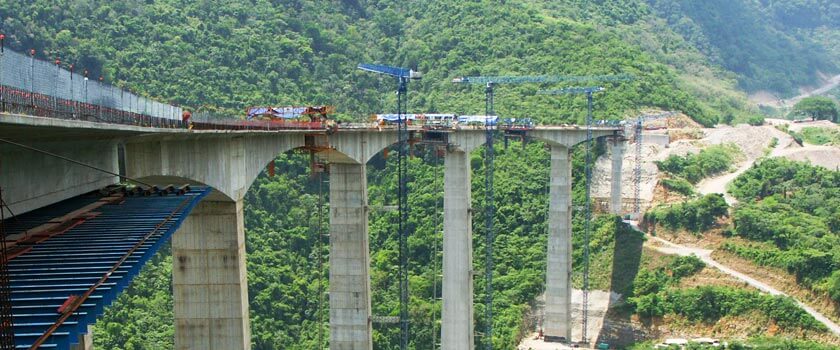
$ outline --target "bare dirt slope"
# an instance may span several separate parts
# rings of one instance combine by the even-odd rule
[[[820,95],[825,93],[840,85],[840,74],[829,78],[820,86],[816,88],[808,88],[806,87],[800,88],[800,95],[789,99],[782,99],[770,92],[766,91],[761,91],[751,94],[749,97],[751,101],[757,104],[769,106],[777,108],[782,107],[791,107],[803,99],[811,96]]]
[[[828,169],[835,170],[840,169],[840,147],[836,146],[805,145],[804,147],[798,148],[790,148],[782,150],[774,156],[782,157],[796,161],[808,162],[812,164],[824,167]]]
[[[760,126],[751,126],[742,124],[734,127],[724,126],[706,130],[706,137],[702,140],[706,143],[711,144],[733,143],[738,146],[744,156],[734,172],[723,174],[702,180],[697,186],[698,192],[702,194],[717,193],[723,193],[726,201],[731,205],[737,203],[735,199],[727,193],[726,188],[731,181],[751,167],[757,159],[765,155],[769,146],[775,137],[777,144],[768,155],[776,156],[783,150],[790,148],[800,148],[793,141],[792,137],[770,125]]]
[[[769,125],[761,126],[744,125],[733,126],[720,126],[710,129],[696,129],[701,139],[683,139],[672,142],[666,147],[653,143],[643,142],[641,159],[642,163],[640,198],[644,204],[653,200],[653,194],[660,177],[659,170],[653,162],[666,159],[669,155],[683,155],[697,152],[710,145],[733,143],[742,151],[743,156],[734,167],[734,172],[725,174],[702,181],[699,185],[699,192],[703,194],[710,193],[725,193],[726,185],[737,176],[749,169],[756,160],[765,155],[774,137],[777,141],[777,145],[769,155],[774,156],[781,155],[783,150],[794,149],[799,147],[788,134]],[[597,198],[610,198],[611,149],[606,154],[598,158],[593,169],[593,178],[592,197]],[[622,197],[624,202],[631,201],[634,197],[634,169],[636,165],[636,145],[632,143],[625,146],[624,161],[622,171]],[[822,155],[810,155],[822,161]],[[831,159],[830,154],[823,158]],[[726,201],[735,201],[730,197]]]

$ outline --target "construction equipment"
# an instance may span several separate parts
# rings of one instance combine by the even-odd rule
[[[582,297],[582,342],[587,343],[588,310],[589,286],[589,276],[590,254],[589,248],[591,225],[591,199],[592,155],[591,156],[593,95],[594,93],[606,90],[598,85],[591,87],[573,87],[556,90],[543,90],[538,93],[547,95],[562,94],[585,94],[587,98],[587,108],[586,127],[587,135],[585,145],[585,199],[584,212],[585,216],[584,229],[584,242],[583,246],[584,252],[583,280]]]
[[[296,119],[306,116],[312,119],[319,117],[326,118],[328,114],[332,114],[335,113],[335,106],[296,106],[274,107],[267,106],[269,107],[249,107],[247,110],[247,119],[258,119],[262,118],[277,119]]]
[[[487,152],[485,158],[485,219],[486,241],[485,274],[486,283],[485,306],[485,349],[492,350],[492,317],[493,313],[492,306],[493,290],[492,283],[494,228],[494,215],[495,211],[493,183],[494,161],[495,154],[493,144],[497,128],[495,124],[485,123]],[[540,75],[536,76],[485,76],[459,77],[452,80],[453,83],[464,84],[481,84],[485,86],[485,115],[494,117],[494,91],[497,84],[549,83],[572,82],[589,82],[593,81],[614,82],[633,80],[631,75],[619,75],[573,76]]]
[[[338,127],[336,122],[328,117],[329,114],[335,113],[335,106],[289,106],[281,107],[261,106],[259,107],[249,107],[246,112],[246,119],[251,122],[244,122],[244,125],[255,125],[255,123],[268,123],[268,126],[277,128],[298,129],[325,129],[328,135],[336,132]]]
[[[409,144],[408,121],[405,117],[407,113],[407,90],[409,80],[416,80],[422,77],[420,73],[410,69],[397,67],[371,64],[359,64],[357,68],[365,71],[387,75],[398,79],[397,99],[398,155],[398,205],[399,269],[400,308],[399,319],[401,331],[401,338],[400,349],[407,350],[409,341],[408,298],[408,260],[407,241],[409,233],[407,232],[408,216],[408,195],[407,191]]]
[[[644,127],[643,125],[645,121],[655,120],[670,117],[676,114],[676,112],[665,112],[663,113],[642,115],[638,116],[634,125],[634,138],[636,145],[634,176],[634,212],[637,220],[641,220],[641,203],[640,194],[641,190],[642,154],[643,133]]]

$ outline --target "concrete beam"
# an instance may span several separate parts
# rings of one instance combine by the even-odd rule
[[[466,130],[461,130],[455,131],[449,134],[448,140],[454,149],[462,151],[468,155],[474,150],[486,143],[486,133],[483,128],[479,130],[473,129],[468,129]]]
[[[567,148],[571,148],[580,143],[586,141],[587,136],[585,127],[571,129],[567,128],[559,129],[539,128],[528,132],[528,135],[537,139],[545,142],[553,146],[562,146]],[[604,137],[616,134],[618,131],[614,128],[592,128],[592,135],[593,139]]]
[[[330,267],[329,275],[330,335],[330,348],[334,350],[372,350],[372,340],[370,284],[369,267],[370,263],[368,229],[368,216],[366,178],[366,166],[362,164],[347,164],[337,163],[330,165]]]
[[[230,134],[195,136],[188,138],[181,137],[167,138],[159,136],[134,138],[126,142],[126,167],[128,176],[138,178],[162,177],[188,180],[211,186],[230,200],[237,201],[243,199],[251,184],[270,161],[284,152],[304,145],[304,134],[264,134],[244,135]]]
[[[206,199],[199,203],[172,238],[173,268],[173,290],[175,325],[175,350],[246,350],[251,348],[247,280],[245,260],[245,248],[243,202],[215,202]]]
[[[612,160],[611,175],[610,212],[616,215],[622,215],[622,168],[625,146],[624,142],[619,140],[613,140],[612,142],[611,159]]]
[[[472,255],[471,171],[469,153],[459,150],[446,153],[444,167],[444,224],[443,247],[443,266],[441,346],[441,350],[470,350],[474,348],[474,332]]]
[[[119,182],[117,177],[54,157],[8,144],[2,143],[0,147],[0,185],[3,191],[3,198],[13,213],[17,215]],[[19,141],[23,144],[63,156],[116,173],[118,172],[117,144],[116,140],[80,140],[64,139],[60,141],[40,142]],[[5,216],[9,217],[10,213],[6,211]]]
[[[317,155],[331,163],[365,164],[375,155],[387,147],[397,142],[397,132],[394,130],[384,130],[382,131],[350,131],[342,132],[329,136],[329,144],[333,149],[321,152]]]
[[[544,323],[544,333],[546,341],[560,341],[562,336],[567,341],[571,339],[571,259],[572,255],[571,204],[571,188],[572,182],[570,157],[568,147],[551,146],[550,180],[547,257],[545,318]]]

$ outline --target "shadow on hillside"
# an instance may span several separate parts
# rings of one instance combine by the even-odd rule
[[[632,311],[626,303],[626,297],[632,292],[634,280],[640,267],[644,238],[642,233],[634,230],[624,223],[620,222],[616,233],[610,289],[612,293],[621,294],[620,298],[611,296],[606,316],[598,337],[597,342],[609,344],[611,348],[629,345],[637,341],[642,340],[643,336],[633,329],[631,322]]]

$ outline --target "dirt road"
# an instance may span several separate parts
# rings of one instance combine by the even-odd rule
[[[809,97],[817,95],[821,95],[827,92],[840,85],[840,75],[835,75],[837,76],[832,77],[822,86],[816,89],[802,94],[791,99],[783,100],[784,103],[790,105],[794,105],[803,99]]]
[[[821,95],[839,86],[840,86],[840,74],[827,79],[820,87],[810,91],[802,91],[805,89],[799,89],[803,92],[798,96],[788,99],[780,99],[775,95],[777,94],[766,91],[756,93],[750,96],[750,100],[761,105],[771,106],[776,108],[785,107],[791,107],[803,99],[809,97],[817,95]]]
[[[651,244],[650,247],[660,252],[665,254],[685,256],[691,255],[695,255],[708,265],[713,267],[727,274],[739,279],[752,286],[768,294],[790,296],[770,286],[747,275],[723,265],[711,258],[712,250],[682,246],[678,245],[655,236],[647,236],[650,242],[654,242],[657,244]],[[840,338],[840,326],[829,319],[817,311],[796,299],[792,298],[797,304],[818,321],[824,324],[831,332]],[[635,228],[636,226],[631,224]]]
[[[793,138],[769,125],[761,126],[752,126],[740,125],[736,127],[720,127],[706,131],[709,135],[706,139],[713,139],[715,143],[731,142],[739,146],[746,158],[734,172],[723,174],[714,177],[703,179],[697,186],[697,190],[700,194],[723,193],[726,201],[730,206],[736,204],[737,200],[726,192],[726,188],[730,182],[751,168],[756,161],[765,155],[765,151],[770,139],[774,138],[778,141],[775,146],[767,156],[772,157],[781,156],[793,143]]]

